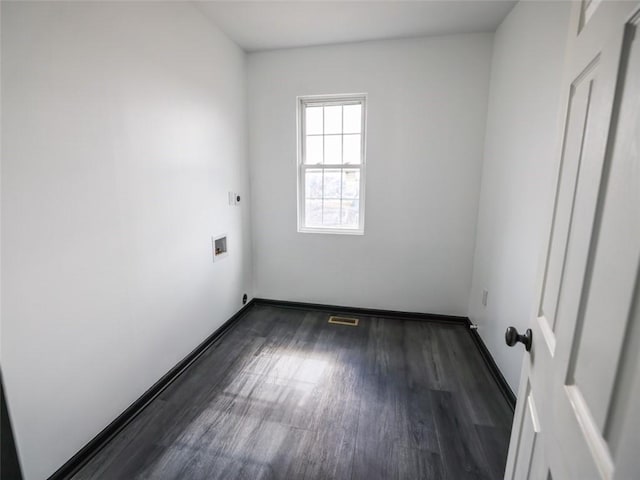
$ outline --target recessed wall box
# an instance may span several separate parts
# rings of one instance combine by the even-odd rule
[[[212,237],[212,242],[213,260],[214,262],[226,257],[228,254],[227,235],[219,235],[221,236]]]

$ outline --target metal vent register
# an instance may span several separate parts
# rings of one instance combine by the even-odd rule
[[[335,324],[353,326],[358,326],[359,320],[360,319],[354,318],[343,317],[335,316],[330,316],[328,322],[328,323]]]

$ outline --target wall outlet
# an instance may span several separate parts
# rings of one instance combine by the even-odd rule
[[[230,191],[229,193],[228,191],[228,197],[229,205],[232,206],[238,206],[241,200],[241,197],[239,193]]]
[[[484,289],[482,292],[482,305],[486,307],[487,306],[488,298],[488,290]]]

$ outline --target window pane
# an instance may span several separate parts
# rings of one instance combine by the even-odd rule
[[[322,226],[322,200],[310,200],[306,199],[305,202],[305,224],[310,227],[317,226]]]
[[[324,146],[325,150],[324,161],[325,164],[338,164],[342,163],[342,135],[330,135],[324,137]]]
[[[359,223],[359,200],[342,200],[342,215],[341,222],[343,226],[347,226],[357,228]]]
[[[360,171],[355,169],[344,169],[342,176],[342,199],[359,199],[360,175]]]
[[[344,124],[343,129],[343,133],[361,133],[361,120],[362,108],[360,104],[356,105],[347,105],[343,107],[343,118]]]
[[[305,164],[321,164],[323,161],[323,136],[306,136],[306,149]]]
[[[306,115],[305,122],[305,126],[306,134],[323,134],[323,107],[306,107],[305,110]]]
[[[340,200],[336,199],[337,200],[325,200],[323,210],[323,222],[322,222],[324,226],[340,226]]]
[[[324,134],[337,134],[342,133],[342,106],[328,106],[324,108]]]
[[[328,169],[324,171],[324,188],[323,197],[326,199],[339,199],[341,195],[341,171],[337,169]]]
[[[343,135],[343,160],[345,164],[361,164],[361,137],[360,133],[355,135]]]
[[[305,171],[305,196],[307,199],[311,198],[318,199],[322,199],[322,170],[318,169],[309,169]]]

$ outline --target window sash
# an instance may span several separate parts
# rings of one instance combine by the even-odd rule
[[[300,188],[299,196],[300,222],[299,229],[302,231],[328,231],[337,230],[343,233],[347,232],[360,233],[363,229],[363,203],[362,199],[364,195],[363,188],[363,170],[362,165],[309,165],[301,164],[299,171],[299,190]],[[357,198],[344,197],[342,191],[340,197],[330,198],[324,196],[317,198],[307,197],[306,186],[306,170],[317,170],[321,171],[324,177],[324,170],[338,170],[342,172],[344,170],[359,170],[358,194]],[[339,225],[333,226],[307,226],[305,217],[307,200],[340,200],[340,202],[354,200],[358,200],[358,226],[347,225],[343,226]]]
[[[300,98],[298,107],[299,123],[298,143],[299,141],[298,164],[298,231],[304,232],[354,234],[364,234],[364,217],[365,175],[366,161],[365,157],[366,117],[366,95],[359,94],[331,97]],[[359,170],[358,201],[358,226],[307,226],[305,217],[307,196],[305,191],[306,187],[306,173],[308,169],[321,170],[324,177],[324,170]],[[344,106],[361,104],[361,121],[359,133],[340,133],[324,134],[306,134],[306,107]],[[353,135],[360,135],[360,163],[356,164],[351,163],[329,164],[322,163],[306,164],[306,136],[312,136],[319,137]],[[342,201],[349,200],[340,197],[342,209]],[[325,201],[324,190],[322,200]],[[343,150],[341,155],[345,155]]]

